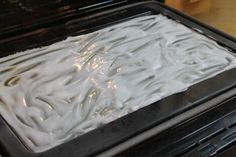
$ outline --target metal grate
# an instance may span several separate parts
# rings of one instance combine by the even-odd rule
[[[154,137],[118,155],[120,157],[126,157],[131,156],[139,157],[143,156],[150,157],[160,156],[165,157],[173,157],[204,156],[212,156],[223,152],[231,147],[236,144],[236,98],[233,99],[210,111],[196,117],[189,121],[174,127],[161,134]]]
[[[236,123],[236,112],[233,112],[221,119],[220,119],[208,126],[204,126],[204,127],[196,131],[196,133],[190,134],[189,137],[186,137],[173,145],[172,147],[175,147],[176,150],[172,149],[173,153],[173,156],[177,157],[198,156],[211,156],[215,155],[220,152],[221,152],[236,141],[236,126],[231,128],[228,126],[235,125]],[[164,153],[162,150],[160,153]]]

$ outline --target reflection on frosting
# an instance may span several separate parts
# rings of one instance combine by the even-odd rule
[[[203,80],[214,76],[224,71],[235,67],[236,63],[235,57],[222,47],[215,42],[162,15],[154,15],[141,17],[88,34],[74,37],[70,37],[65,40],[49,46],[30,50],[0,59],[0,113],[15,130],[26,145],[36,152],[44,151],[96,128],[167,96],[185,90],[190,86]]]

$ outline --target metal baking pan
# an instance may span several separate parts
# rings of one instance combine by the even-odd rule
[[[116,120],[102,127],[96,129],[66,143],[60,145],[47,151],[40,153],[34,153],[26,148],[14,132],[2,117],[0,119],[0,149],[3,153],[3,155],[15,157],[75,157],[94,156],[121,144],[126,141],[159,125],[198,106],[236,87],[236,68],[222,73],[213,78],[207,80],[192,86],[186,91],[168,97]],[[0,34],[0,40],[1,58],[19,51],[51,44],[64,39],[68,36],[73,36],[88,33],[108,26],[117,23],[136,17],[144,15],[159,14],[163,14],[202,34],[211,38],[221,45],[233,52],[236,52],[236,46],[235,39],[223,33],[201,23],[185,15],[156,2],[140,2],[116,7],[112,7],[107,9],[99,10],[95,12],[81,14],[81,12],[70,14],[70,16],[63,16],[52,21],[47,20],[42,24],[31,26],[29,25],[25,28],[21,28]]]

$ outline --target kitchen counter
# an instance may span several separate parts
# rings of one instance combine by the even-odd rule
[[[210,11],[208,12],[203,13],[195,15],[193,16],[195,17],[203,22],[204,22],[233,36],[236,37],[236,1],[234,0],[229,0],[225,1],[221,0],[213,0],[212,3]]]

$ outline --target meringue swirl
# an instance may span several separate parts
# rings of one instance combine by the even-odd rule
[[[163,15],[151,15],[137,18],[118,24],[87,34],[73,37],[69,37],[65,40],[43,47],[29,50],[5,57],[0,59],[0,114],[17,133],[24,143],[28,147],[35,152],[42,152],[92,130],[125,115],[175,93],[187,90],[188,87],[201,81],[205,80],[225,71],[236,67],[236,60],[234,55],[214,41],[200,34],[173,20],[169,19]]]

